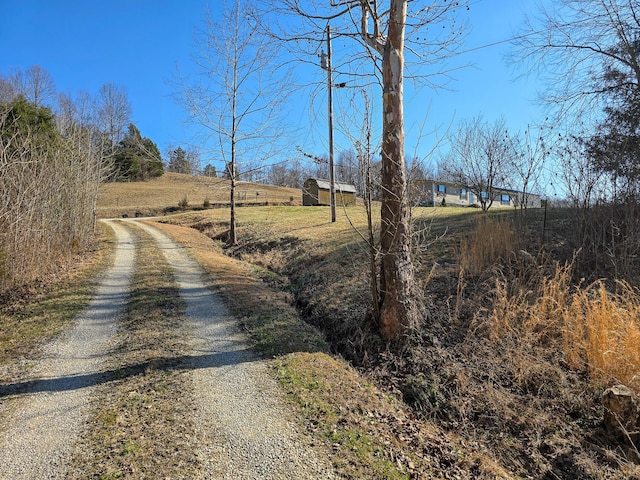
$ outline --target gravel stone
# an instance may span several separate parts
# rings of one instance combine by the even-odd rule
[[[203,270],[189,256],[185,250],[156,228],[136,220],[107,220],[116,233],[115,264],[107,271],[92,301],[78,318],[75,326],[46,347],[36,366],[20,379],[11,383],[0,383],[0,479],[64,479],[68,471],[67,464],[76,442],[81,435],[94,386],[106,380],[104,362],[115,343],[116,326],[131,287],[135,256],[135,240],[126,226],[130,222],[145,229],[151,235],[171,266],[187,307],[186,318],[192,349],[189,366],[194,386],[197,457],[201,467],[197,479],[336,479],[330,463],[312,448],[309,441],[298,430],[282,400],[282,394],[266,363],[250,351],[235,319],[231,317],[219,297],[207,287]]]

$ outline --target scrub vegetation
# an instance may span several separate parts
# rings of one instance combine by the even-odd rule
[[[311,437],[329,454],[337,472],[346,478],[639,478],[636,434],[632,424],[613,430],[606,426],[602,394],[606,388],[622,383],[638,392],[638,294],[633,276],[616,280],[599,274],[576,240],[581,232],[573,226],[579,220],[572,209],[550,208],[517,213],[508,208],[483,215],[478,208],[414,208],[411,216],[422,319],[399,343],[385,343],[369,316],[368,247],[357,229],[366,229],[366,212],[359,206],[340,211],[336,223],[331,223],[328,208],[270,205],[238,210],[238,245],[228,246],[224,241],[229,215],[225,208],[186,210],[158,219],[166,232],[188,248],[209,274],[209,284],[221,294],[256,348],[271,362],[273,372]],[[158,405],[141,404],[145,414],[171,406],[169,391],[187,388],[179,374],[161,367],[125,376],[106,385],[120,385],[95,412],[108,420],[133,405],[133,392],[152,393]],[[123,459],[144,463],[145,441],[115,430],[100,433],[105,462],[113,462],[109,471],[127,475]],[[126,338],[145,343],[156,330],[172,336],[172,330],[145,326],[142,320]],[[145,262],[154,281],[144,288],[145,269],[140,272],[139,292],[167,279],[155,272],[163,266],[155,260]],[[166,389],[129,387],[128,382],[144,380],[158,374],[158,381],[178,382]],[[18,354],[24,338],[18,334],[7,341],[6,359]],[[144,353],[153,367],[153,352],[142,345],[131,350]],[[11,310],[4,315],[3,322],[20,321]],[[163,322],[163,314],[152,314],[148,320]],[[69,295],[60,290],[57,300],[64,303]],[[25,299],[24,312],[36,307]],[[154,203],[162,206],[168,201],[161,196]],[[85,277],[74,276],[79,286]],[[183,185],[175,198],[184,194]],[[47,326],[47,314],[40,317]]]

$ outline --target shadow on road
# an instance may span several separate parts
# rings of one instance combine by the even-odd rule
[[[199,355],[188,355],[154,359],[144,362],[95,373],[64,376],[47,379],[38,379],[6,384],[0,384],[0,399],[25,394],[31,394],[43,392],[59,392],[68,391],[90,387],[142,374],[150,370],[177,371],[192,370],[210,368],[216,368],[250,362],[256,359],[255,355],[247,349],[236,350]]]

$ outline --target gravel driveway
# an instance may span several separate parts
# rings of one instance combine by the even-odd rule
[[[0,386],[0,479],[65,478],[65,460],[83,426],[83,414],[92,386],[100,382],[102,364],[128,291],[134,255],[134,243],[125,225],[132,221],[151,235],[173,269],[180,293],[187,306],[186,313],[192,348],[190,370],[194,385],[197,457],[201,464],[199,479],[323,479],[334,478],[330,463],[318,457],[298,432],[281,400],[281,394],[266,365],[248,350],[237,324],[214,293],[208,289],[203,272],[185,251],[155,227],[134,220],[108,221],[116,233],[118,242],[114,266],[107,274],[93,302],[80,317],[75,328],[52,345],[32,375],[16,384]]]

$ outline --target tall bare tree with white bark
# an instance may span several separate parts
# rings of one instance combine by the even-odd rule
[[[406,168],[404,154],[404,107],[403,98],[405,74],[405,40],[409,38],[413,45],[410,51],[416,61],[411,75],[420,76],[420,65],[431,70],[422,77],[428,84],[441,67],[441,61],[446,58],[459,34],[458,24],[453,20],[456,10],[465,6],[463,2],[430,1],[425,4],[406,0],[334,0],[328,2],[293,0],[284,0],[277,12],[297,16],[303,24],[298,31],[292,31],[290,22],[280,25],[280,37],[300,43],[318,41],[328,21],[332,23],[331,28],[335,39],[351,39],[358,45],[350,55],[353,74],[357,74],[357,63],[364,67],[369,75],[365,82],[378,81],[382,90],[382,189],[380,251],[379,327],[383,337],[389,340],[398,339],[418,318],[417,300],[411,249],[411,237],[407,196]],[[434,27],[427,33],[428,26]]]

